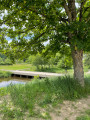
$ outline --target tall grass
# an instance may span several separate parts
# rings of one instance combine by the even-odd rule
[[[11,72],[5,71],[0,71],[0,78],[6,78],[11,76]]]
[[[69,77],[59,77],[55,78],[47,78],[40,80],[38,79],[34,80],[31,82],[24,85],[12,85],[8,87],[8,89],[10,93],[13,103],[19,107],[23,110],[26,110],[33,111],[33,110],[36,104],[37,105],[43,106],[50,103],[51,104],[65,100],[73,100],[78,99],[84,97],[86,97],[90,92],[90,81],[89,83],[87,79],[86,78],[85,87],[81,87],[80,84],[71,78]]]

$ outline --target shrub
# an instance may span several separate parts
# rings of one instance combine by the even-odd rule
[[[72,59],[66,56],[64,57],[62,57],[59,61],[57,65],[59,68],[70,69],[72,66]]]
[[[6,78],[11,76],[11,72],[5,71],[0,71],[0,78]]]

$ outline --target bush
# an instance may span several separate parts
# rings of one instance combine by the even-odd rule
[[[4,71],[0,71],[0,78],[6,78],[11,76],[11,72]]]
[[[43,67],[44,63],[44,59],[41,55],[37,54],[34,58],[32,62],[33,65],[37,67],[38,70],[40,65],[41,66]]]
[[[57,65],[59,68],[70,69],[72,66],[72,59],[70,57],[64,56],[66,57],[62,57],[59,61]]]
[[[12,65],[12,61],[11,63],[10,59],[6,58],[7,59],[0,58],[0,65]]]

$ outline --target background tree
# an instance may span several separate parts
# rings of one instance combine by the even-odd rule
[[[3,59],[0,57],[0,65],[3,65],[4,63]]]
[[[35,56],[34,57],[32,61],[32,64],[36,66],[37,68],[38,70],[40,65],[43,69],[44,62],[44,58],[39,54],[38,54]]]
[[[86,67],[87,65],[90,70],[90,53],[86,53],[88,54],[85,54],[84,60],[84,64]]]
[[[83,57],[83,50],[90,50],[90,41],[89,43],[90,37],[90,16],[90,1],[88,0],[30,0],[6,0],[4,1],[0,0],[0,12],[3,13],[6,9],[8,14],[3,16],[3,19],[0,20],[0,25],[5,24],[9,26],[5,33],[7,33],[7,36],[13,38],[10,49],[14,49],[14,52],[16,49],[16,53],[21,50],[24,54],[27,50],[27,52],[34,53],[40,51],[45,47],[43,43],[49,40],[49,48],[55,53],[60,50],[61,46],[64,46],[68,44],[71,50],[73,60],[74,72],[74,78],[79,81],[79,82],[83,87],[84,83],[84,76],[82,59]],[[29,39],[27,41],[26,37],[27,38]]]
[[[58,61],[57,66],[60,68],[64,68],[66,70],[71,68],[72,66],[72,61],[71,57],[64,56]]]
[[[12,63],[10,59],[6,56],[4,54],[0,53],[0,65],[12,65]]]

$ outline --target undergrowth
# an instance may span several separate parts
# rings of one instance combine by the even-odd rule
[[[5,71],[0,71],[0,78],[6,78],[11,76],[11,72]]]
[[[80,84],[71,78],[69,77],[55,77],[57,78],[53,77],[55,78],[46,78],[39,80],[40,79],[35,79],[31,82],[24,85],[12,85],[8,87],[8,89],[10,93],[12,100],[14,104],[15,105],[19,107],[23,110],[25,110],[23,111],[29,110],[30,113],[33,113],[33,111],[35,107],[35,106],[39,105],[39,106],[43,107],[48,104],[53,104],[51,105],[57,104],[64,100],[72,100],[79,99],[83,97],[87,97],[88,94],[89,96],[90,90],[90,83],[87,78],[85,81],[85,87],[81,87]]]

